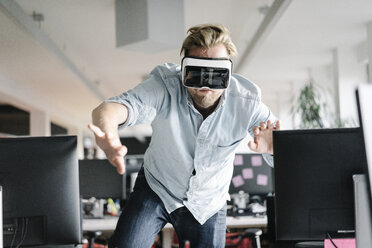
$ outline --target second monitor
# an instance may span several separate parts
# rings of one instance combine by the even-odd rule
[[[79,163],[80,190],[80,193],[83,198],[88,198],[92,197],[99,198],[113,198],[126,199],[126,194],[125,186],[126,184],[125,177],[117,173],[116,169],[112,166],[108,160],[104,159],[94,159],[90,160],[80,160]]]

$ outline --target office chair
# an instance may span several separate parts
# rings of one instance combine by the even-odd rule
[[[226,243],[225,247],[230,247],[230,248],[234,247],[239,248],[261,248],[260,237],[262,234],[262,229],[250,228],[246,230],[242,233],[227,233],[226,236]]]
[[[94,248],[94,243],[96,238],[102,234],[102,232],[100,231],[84,231],[84,235],[87,237],[88,241],[88,248]]]
[[[250,229],[246,229],[243,233],[227,233],[226,236],[226,240],[225,247],[233,248],[261,248],[260,239],[261,234],[262,236],[262,231],[261,229],[249,228]],[[178,247],[179,245],[179,240],[174,230],[173,232],[173,236],[172,247]],[[184,248],[190,248],[190,244],[189,241],[185,241],[184,246]]]

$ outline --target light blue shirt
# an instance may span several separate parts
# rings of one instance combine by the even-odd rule
[[[257,86],[241,76],[233,74],[229,86],[225,91],[215,111],[204,120],[202,116],[194,106],[191,97],[181,81],[180,66],[173,64],[167,64],[157,67],[152,71],[149,78],[131,90],[116,97],[111,98],[106,102],[115,102],[127,105],[129,113],[125,126],[151,122],[153,132],[150,144],[145,154],[144,159],[145,176],[151,189],[160,197],[169,213],[185,205],[200,224],[204,223],[226,204],[226,200],[230,199],[228,192],[233,170],[233,162],[235,151],[241,141],[250,133],[253,126],[258,126],[260,122],[270,120],[275,121],[275,118],[269,109],[262,103],[260,90]],[[272,159],[270,155],[264,153],[264,158],[272,165]],[[195,168],[196,175],[192,175]]]

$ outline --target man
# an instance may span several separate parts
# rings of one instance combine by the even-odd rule
[[[145,154],[144,164],[137,178],[134,190],[129,199],[118,222],[116,229],[110,241],[110,247],[150,247],[156,235],[168,221],[172,224],[182,245],[187,239],[192,247],[224,247],[226,226],[226,202],[229,198],[228,192],[233,170],[234,151],[249,131],[255,139],[248,144],[251,150],[261,153],[265,153],[264,158],[272,161],[272,131],[279,128],[279,122],[274,126],[275,118],[267,107],[262,103],[259,88],[239,75],[231,75],[232,62],[229,58],[237,53],[226,28],[218,25],[200,25],[189,29],[187,36],[183,43],[181,51],[185,56],[182,61],[182,67],[172,64],[166,64],[155,68],[151,73],[149,78],[131,90],[104,102],[93,111],[93,124],[88,127],[94,132],[98,146],[103,149],[108,159],[121,175],[125,170],[123,158],[127,152],[127,148],[121,144],[118,134],[118,125],[127,126],[148,122],[152,123],[153,133],[150,145]]]

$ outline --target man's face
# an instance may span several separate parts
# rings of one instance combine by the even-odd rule
[[[225,89],[203,89],[191,88],[187,88],[187,89],[193,100],[196,105],[200,108],[206,109],[214,105],[219,99],[223,93]],[[214,47],[208,49],[204,48],[195,48],[190,50],[188,54],[190,56],[204,57],[213,58],[227,58],[229,57],[226,49],[224,45],[221,44]]]

